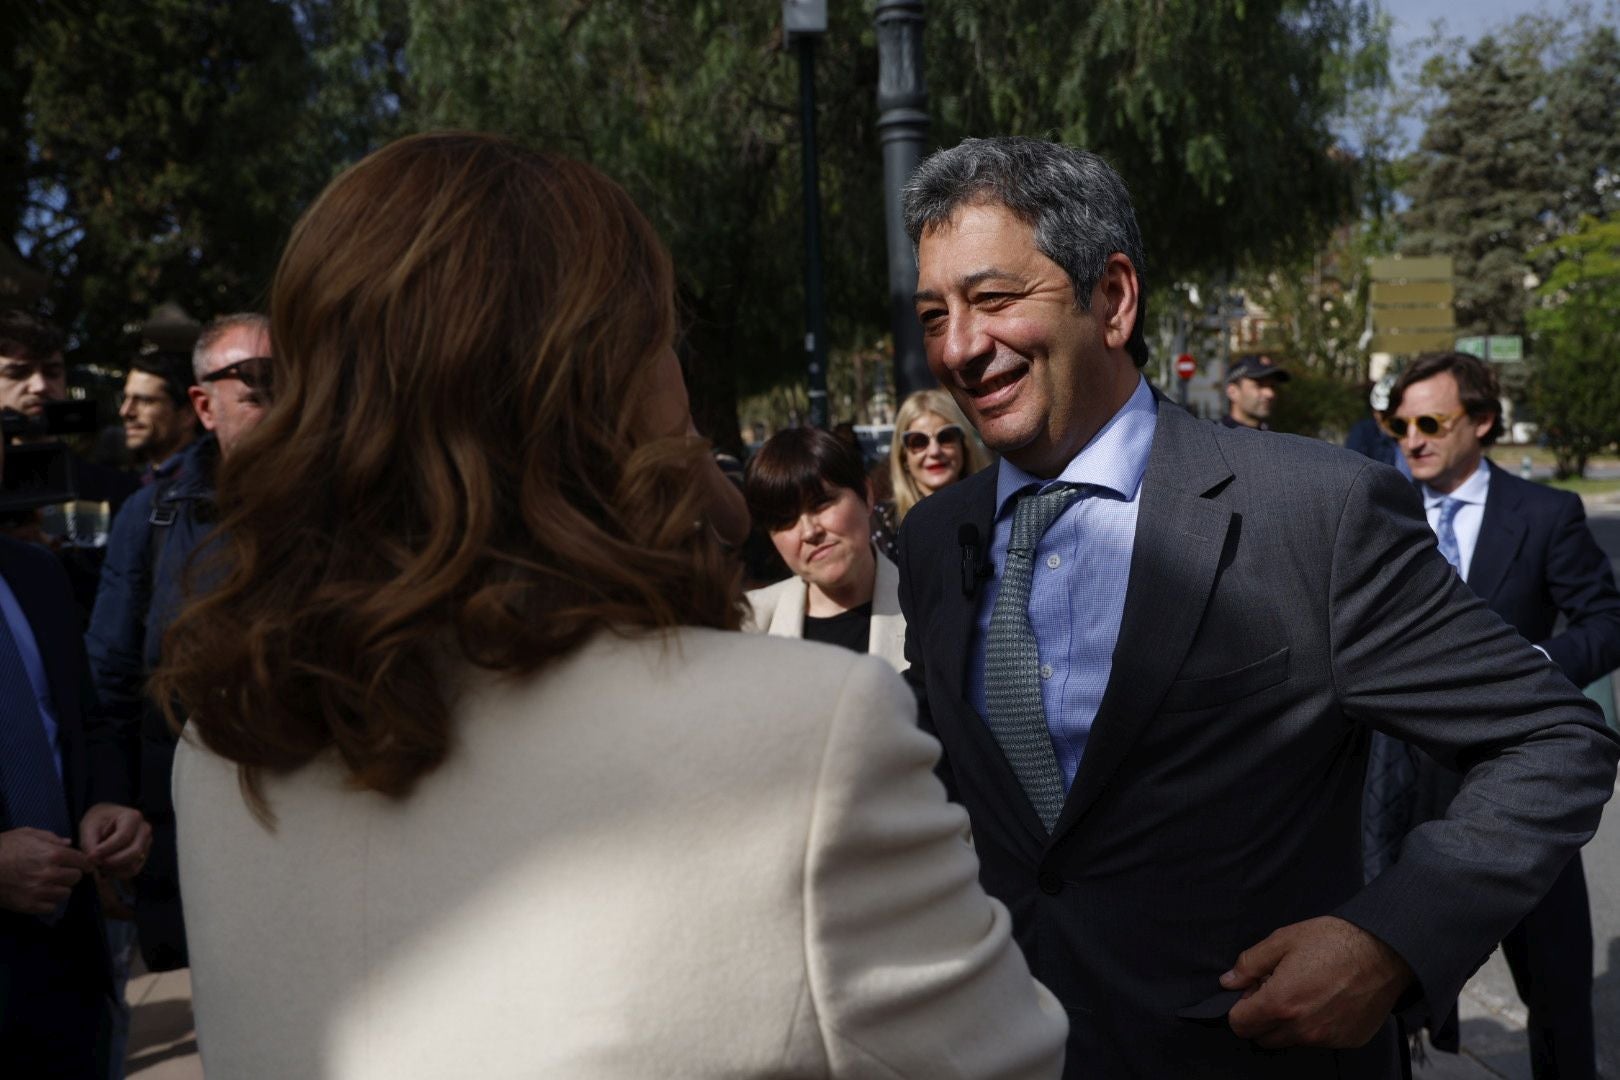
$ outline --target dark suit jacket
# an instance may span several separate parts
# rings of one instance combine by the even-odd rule
[[[1518,478],[1492,463],[1485,511],[1467,583],[1488,605],[1530,642],[1541,646],[1574,684],[1585,686],[1620,666],[1620,600],[1609,561],[1588,529],[1579,496]],[[1566,626],[1555,635],[1554,630],[1560,612],[1566,617]]]
[[[1235,999],[1216,983],[1241,951],[1284,924],[1334,913],[1374,933],[1407,959],[1419,981],[1405,1006],[1446,1003],[1596,827],[1620,751],[1595,708],[1461,583],[1438,553],[1411,485],[1392,469],[1315,441],[1204,424],[1160,398],[1157,429],[1142,491],[1125,606],[1110,681],[1056,831],[1047,837],[988,729],[964,697],[966,657],[977,601],[964,595],[958,528],[966,522],[990,536],[996,471],[988,469],[921,502],[900,534],[901,599],[923,722],[943,743],[942,777],[970,814],[984,887],[1007,904],[1034,972],[1070,1012],[1069,1075],[1077,1077],[1385,1077],[1398,1075],[1394,1023],[1360,1051],[1258,1051],[1232,1034],[1223,1017]],[[1427,823],[1414,834],[1400,863],[1363,888],[1359,856],[1360,793],[1371,727],[1416,742],[1470,774],[1452,819]]]
[[[75,826],[87,807],[102,799],[101,777],[117,769],[121,754],[129,748],[108,742],[87,745],[82,720],[88,689],[88,671],[75,608],[65,572],[50,551],[0,536],[0,573],[15,595],[33,631],[46,673],[59,725],[59,742],[71,821]],[[63,918],[53,927],[46,927],[38,918],[0,910],[0,1016],[4,1015],[5,998],[37,984],[48,973],[30,969],[40,963],[39,943],[49,941],[48,953],[59,963],[68,965],[78,978],[110,990],[111,983],[99,905],[92,879],[84,878],[75,889]],[[11,828],[0,809],[0,830]]]

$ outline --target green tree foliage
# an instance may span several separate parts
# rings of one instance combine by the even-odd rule
[[[1612,26],[1597,25],[1584,32],[1569,60],[1553,70],[1546,109],[1554,142],[1553,175],[1557,188],[1557,218],[1561,225],[1576,223],[1584,215],[1607,217],[1620,202],[1620,126],[1615,123],[1616,110],[1620,108],[1620,37]]]
[[[1570,233],[1535,250],[1534,257],[1554,260],[1551,270],[1536,291],[1537,305],[1528,316],[1536,335],[1530,393],[1542,433],[1556,452],[1558,476],[1582,475],[1589,457],[1620,440],[1620,319],[1620,220],[1587,217]]]
[[[604,0],[591,4],[502,0],[466,5],[413,1],[408,56],[421,102],[419,125],[495,129],[592,162],[626,185],[672,247],[688,312],[687,365],[701,427],[728,443],[736,440],[735,393],[761,390],[802,368],[803,269],[797,65],[781,48],[780,7],[713,0]],[[881,172],[875,129],[876,49],[862,11],[853,5],[832,5],[832,29],[816,51],[828,330],[833,342],[849,345],[871,337],[886,318]]]
[[[1310,366],[1292,367],[1292,378],[1279,391],[1271,422],[1273,430],[1342,442],[1351,424],[1368,414],[1367,396],[1361,385]]]
[[[730,411],[729,385],[753,393],[796,374],[802,364],[801,241],[796,65],[780,44],[779,7],[706,0],[490,1],[476,6],[412,0],[407,54],[422,106],[419,124],[492,127],[589,159],[627,184],[672,245],[692,315],[693,370],[700,400],[719,394]],[[1167,0],[1150,19],[1127,0],[1103,0],[1078,18],[1072,9],[1033,0],[957,0],[928,5],[927,69],[937,141],[1000,133],[1055,136],[1098,150],[1113,160],[1133,187],[1147,240],[1149,282],[1311,249],[1350,207],[1349,170],[1331,154],[1330,121],[1353,88],[1376,83],[1383,73],[1383,32],[1363,0]],[[829,332],[835,347],[863,347],[886,329],[881,174],[875,125],[876,61],[871,3],[829,5],[832,26],[817,48]]]
[[[1403,253],[1452,255],[1457,279],[1456,310],[1459,334],[1522,334],[1526,330],[1527,278],[1541,268],[1528,253],[1568,229],[1584,215],[1607,216],[1620,201],[1620,131],[1612,121],[1620,101],[1620,40],[1612,26],[1596,21],[1588,8],[1577,6],[1563,19],[1527,14],[1467,49],[1457,40],[1436,39],[1420,82],[1433,101],[1417,153],[1406,163],[1409,210],[1401,216]]]
[[[13,45],[13,73],[0,83],[0,126],[22,163],[0,175],[0,215],[13,188],[31,201],[6,219],[33,260],[54,275],[50,304],[92,352],[117,354],[133,344],[123,330],[157,300],[176,299],[200,316],[258,301],[281,239],[304,201],[340,167],[400,132],[443,126],[493,129],[594,162],[627,185],[673,248],[689,318],[687,358],[704,427],[730,442],[736,393],[761,391],[802,371],[802,241],[797,63],[781,41],[779,5],[709,0],[116,0],[13,0],[32,13]],[[1163,0],[1149,15],[1129,0],[1100,0],[1079,10],[1038,0],[938,0],[928,6],[927,63],[937,143],[996,133],[1051,135],[1094,148],[1115,162],[1134,189],[1147,241],[1150,285],[1312,251],[1350,204],[1349,164],[1332,153],[1331,123],[1355,88],[1378,84],[1384,69],[1383,35],[1372,0]],[[888,321],[872,1],[829,5],[832,26],[816,48],[828,333],[834,350],[872,349]]]
[[[1455,311],[1460,334],[1522,334],[1526,301],[1527,249],[1547,238],[1547,218],[1555,201],[1550,130],[1546,115],[1547,74],[1541,59],[1549,44],[1543,23],[1527,20],[1516,24],[1505,37],[1484,36],[1458,60],[1449,51],[1436,55],[1425,67],[1422,82],[1442,96],[1423,132],[1407,191],[1412,207],[1402,218],[1402,252],[1452,256],[1456,278]]]
[[[1373,5],[1352,0],[1167,0],[1148,9],[1133,0],[1102,0],[1084,5],[957,0],[929,5],[930,78],[945,146],[965,135],[1006,134],[1049,135],[1102,152],[1130,184],[1143,229],[1151,281],[1164,282],[1307,257],[1352,210],[1352,168],[1334,149],[1333,125],[1354,93],[1385,81],[1388,34]]]
[[[94,5],[46,5],[28,37],[16,49],[17,70],[26,78],[26,208],[20,219],[19,244],[53,279],[48,301],[53,316],[74,329],[85,353],[117,361],[137,344],[129,331],[157,303],[174,299],[199,317],[262,303],[269,275],[290,224],[312,187],[307,146],[315,140],[307,104],[315,78],[289,7],[267,0],[203,4],[175,0],[102,0]]]

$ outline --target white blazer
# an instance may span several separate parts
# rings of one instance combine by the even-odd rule
[[[877,565],[867,654],[886,660],[897,672],[904,672],[909,666],[904,655],[906,625],[898,602],[898,567],[880,551],[875,553]],[[808,584],[796,577],[761,588],[748,591],[746,597],[753,616],[744,629],[780,637],[801,638],[807,602]]]
[[[603,635],[526,681],[471,671],[453,710],[456,740],[448,760],[401,800],[351,789],[333,754],[264,783],[276,828],[263,827],[245,807],[234,766],[183,739],[173,774],[197,1033],[209,1077],[344,1080],[457,1077],[622,1080],[649,1078],[1057,1078],[1067,1020],[1012,942],[1008,912],[981,890],[961,808],[948,803],[932,771],[939,745],[915,726],[913,696],[885,665],[843,649],[711,630],[686,630],[664,637]]]

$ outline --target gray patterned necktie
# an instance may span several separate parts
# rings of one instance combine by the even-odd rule
[[[1018,498],[999,590],[991,615],[985,649],[984,683],[986,722],[1048,833],[1052,831],[1063,805],[1065,790],[1048,729],[1042,700],[1038,646],[1028,614],[1035,551],[1046,530],[1083,492],[1076,486],[1057,486],[1038,494],[1031,492]]]

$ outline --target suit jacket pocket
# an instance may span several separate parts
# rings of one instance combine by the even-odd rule
[[[1243,992],[1238,990],[1221,990],[1197,1004],[1178,1010],[1176,1014],[1178,1018],[1200,1023],[1224,1024],[1231,1009],[1243,997]]]
[[[1221,706],[1259,692],[1284,681],[1288,673],[1290,650],[1286,646],[1262,659],[1222,674],[1175,680],[1168,688],[1159,708],[1162,712],[1191,711]]]

